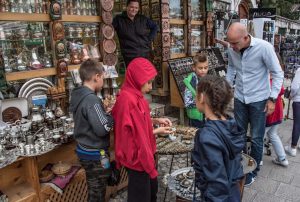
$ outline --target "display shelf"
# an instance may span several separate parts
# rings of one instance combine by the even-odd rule
[[[49,14],[36,14],[18,13],[4,12],[0,12],[0,17],[1,21],[18,21],[37,22],[35,21],[44,22],[50,22],[50,18]]]
[[[191,25],[204,25],[204,21],[201,21],[191,20]]]
[[[172,59],[184,57],[188,56],[184,53],[175,53],[171,54],[171,57],[170,58]]]
[[[34,14],[20,13],[0,12],[0,17],[1,21],[21,21],[34,22],[38,21],[39,22],[49,22],[51,21],[50,16],[49,14]],[[70,22],[101,22],[101,17],[99,16],[91,16],[73,15],[62,15],[62,19],[59,21]]]
[[[62,19],[59,21],[68,22],[86,22],[90,23],[95,22],[101,22],[101,17],[99,16],[91,16],[75,15],[62,15]]]
[[[184,25],[186,24],[186,20],[178,19],[170,19],[170,24],[178,24],[181,25],[179,24]]]
[[[6,75],[6,80],[9,81],[13,81],[25,79],[29,79],[37,77],[44,77],[56,75],[56,68],[43,68],[45,69],[36,70],[24,71],[8,73],[4,74]],[[79,69],[80,65],[70,65],[69,67],[68,65],[68,70],[71,71],[77,69]]]
[[[31,187],[29,183],[21,183],[21,184],[10,187],[6,189],[1,190],[7,195],[10,202],[19,202],[23,201],[30,202],[34,202],[38,201],[38,196],[33,188]]]

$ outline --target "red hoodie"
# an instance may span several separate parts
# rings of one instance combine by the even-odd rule
[[[283,105],[281,97],[284,93],[284,89],[283,86],[282,86],[278,96],[275,104],[275,108],[274,112],[266,117],[266,126],[269,127],[273,125],[276,125],[281,123],[283,118]],[[272,80],[270,80],[271,84],[272,86]]]
[[[155,165],[154,155],[156,151],[156,141],[153,132],[153,127],[150,115],[150,111],[149,104],[142,94],[141,89],[144,84],[156,76],[157,72],[152,63],[146,59],[142,58],[136,58],[129,63],[126,73],[125,80],[112,111],[112,115],[115,121],[114,129],[115,137],[115,157],[118,167],[121,165],[134,170],[147,172],[151,178],[155,178],[158,174]]]

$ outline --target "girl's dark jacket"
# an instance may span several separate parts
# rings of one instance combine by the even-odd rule
[[[215,201],[213,202],[222,201],[230,201],[230,193],[236,188],[236,184],[243,176],[243,170],[241,162],[242,159],[241,154],[245,144],[245,132],[238,128],[234,119],[229,119],[224,121],[220,120],[207,120],[203,129],[202,130],[198,130],[195,139],[195,145],[192,154],[192,158],[196,175],[196,185],[200,190],[204,201]]]

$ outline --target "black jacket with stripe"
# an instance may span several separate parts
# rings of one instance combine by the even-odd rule
[[[84,86],[81,86],[74,89],[73,90],[71,95],[70,110],[73,114],[75,126],[74,131],[74,135],[75,139],[78,143],[86,148],[95,149],[108,149],[110,141],[109,134],[110,131],[113,127],[113,119],[111,115],[107,114],[104,110],[102,102],[100,98],[89,88]]]

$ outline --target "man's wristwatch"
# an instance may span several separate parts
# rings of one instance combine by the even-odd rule
[[[276,103],[277,99],[272,97],[269,97],[268,100],[274,103]]]

